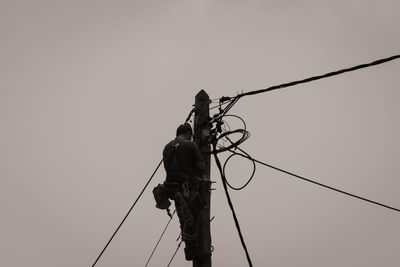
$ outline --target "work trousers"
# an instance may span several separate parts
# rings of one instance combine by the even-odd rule
[[[201,197],[200,192],[200,186],[198,182],[192,181],[188,182],[173,184],[165,184],[170,199],[174,200],[177,213],[180,222],[180,226],[182,234],[182,240],[186,243],[186,247],[193,247],[197,246],[198,240],[199,222],[199,218],[201,211],[204,207],[204,202]]]

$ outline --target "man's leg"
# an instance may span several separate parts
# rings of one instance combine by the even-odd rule
[[[182,240],[185,241],[186,246],[185,249],[185,256],[187,260],[193,260],[194,258],[197,245],[197,223],[195,223],[195,219],[192,214],[188,206],[186,201],[182,195],[182,194],[178,192],[174,195],[175,204],[178,216],[180,221],[182,234]]]

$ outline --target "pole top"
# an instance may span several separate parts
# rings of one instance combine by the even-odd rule
[[[209,95],[206,93],[204,89],[203,89],[199,91],[195,97],[196,98],[194,99],[205,100],[209,99]]]

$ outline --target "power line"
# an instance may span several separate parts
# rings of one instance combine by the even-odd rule
[[[214,145],[214,154],[228,150],[233,153],[225,162],[221,173],[225,178],[225,168],[228,161],[235,155],[239,155],[252,161],[253,163],[253,171],[250,178],[248,180],[243,186],[237,188],[232,186],[225,180],[228,186],[235,190],[242,190],[252,179],[255,172],[255,162],[285,173],[295,177],[309,182],[349,196],[375,204],[386,208],[400,212],[399,209],[365,198],[319,183],[293,173],[284,170],[260,161],[254,159],[244,151],[237,146],[248,138],[244,138],[234,143],[227,136],[233,133],[246,133],[246,123],[239,117],[244,124],[244,129],[239,129],[234,131],[230,131],[220,134],[216,141],[223,137],[224,137],[230,141],[231,145],[227,147],[218,148],[218,151]],[[220,103],[228,104],[224,109],[220,109],[219,114],[214,115],[212,122],[217,123],[216,131],[215,134],[218,134],[218,125],[221,124],[221,120],[239,99],[244,96],[253,95],[284,88],[325,78],[341,74],[348,72],[381,64],[400,58],[400,55],[395,55],[390,57],[381,59],[368,63],[327,73],[322,75],[314,76],[304,79],[278,85],[273,86],[263,89],[251,91],[239,94],[234,97],[220,97]],[[239,149],[243,154],[231,150],[233,149]]]
[[[304,177],[285,170],[266,163],[255,159],[251,157],[244,151],[238,147],[237,148],[242,152],[246,154],[236,153],[238,152],[232,152],[250,160],[257,163],[284,173],[300,179],[317,185],[337,192],[350,196],[354,198],[368,202],[385,208],[399,212],[400,212],[400,209],[395,208],[379,202],[362,197],[330,186],[320,183],[310,179]]]
[[[230,102],[226,109],[220,114],[222,115],[226,114],[229,109],[241,98],[245,96],[253,95],[284,88],[296,85],[313,81],[334,76],[353,71],[382,64],[400,58],[400,55],[395,55],[393,56],[373,61],[373,62],[362,64],[348,68],[346,68],[335,71],[320,75],[314,76],[300,80],[290,82],[277,85],[262,89],[247,92],[239,94],[233,97],[222,97],[220,101],[224,102],[229,100]]]
[[[238,187],[236,187],[230,184],[226,178],[226,181],[227,185],[232,189],[238,191],[243,189],[251,182],[255,175],[256,171],[256,166],[255,161],[251,161],[253,166],[253,168],[252,172],[250,176],[247,180],[242,186]],[[231,158],[232,159],[235,155],[236,156],[240,154],[233,152],[232,150],[228,150],[233,153],[225,160],[222,171],[223,171],[225,178],[226,176],[226,168],[227,164]],[[242,151],[244,153],[249,157],[251,156],[246,153],[247,152]],[[227,140],[231,141],[230,139]]]
[[[246,245],[240,227],[233,205],[229,194],[226,182],[226,178],[222,170],[222,167],[218,157],[217,154],[216,144],[218,140],[216,140],[213,145],[214,146],[213,150],[213,154],[215,159],[216,164],[219,170],[221,176],[222,182],[227,199],[229,207],[230,207],[235,224],[241,243],[246,255],[246,258],[250,267],[253,267],[252,262]]]
[[[159,164],[157,166],[153,173],[147,182],[139,195],[127,213],[115,231],[103,249],[99,255],[96,259],[92,266],[93,267],[94,267],[111,242],[114,237],[121,227],[138,201],[147,187],[150,182],[156,173],[163,161],[162,159]]]
[[[173,218],[174,215],[176,211],[175,209],[171,216],[159,238],[149,258],[145,265],[145,267],[147,267],[152,257],[160,242],[170,223]]]
[[[241,143],[245,141],[249,138],[250,134],[247,130],[247,126],[245,121],[244,120],[244,119],[239,116],[230,114],[225,114],[221,119],[221,120],[225,117],[233,117],[239,119],[243,124],[243,128],[234,130],[229,130],[222,133],[218,138],[218,140],[225,138],[232,144],[230,146],[224,147],[219,148],[216,152],[218,153],[222,151],[229,151],[233,153],[225,160],[225,161],[223,165],[222,172],[225,178],[226,178],[226,167],[228,163],[233,157],[237,155],[237,154],[232,151],[232,149],[236,149]],[[256,172],[256,166],[255,162],[252,161],[253,169],[251,174],[247,181],[241,186],[240,187],[236,187],[230,184],[227,179],[225,179],[226,183],[231,189],[236,190],[241,190],[245,188],[251,181],[253,179]],[[235,133],[241,133],[242,137],[236,141],[232,141],[229,137],[229,135],[233,134],[237,134]],[[244,153],[249,157],[251,156],[246,153],[247,152],[241,151]]]
[[[213,154],[220,173],[228,203],[231,210],[241,243],[245,251],[247,260],[250,267],[252,264],[240,227],[228,190],[227,186],[235,190],[240,190],[247,186],[254,176],[256,169],[255,162],[304,180],[335,191],[378,205],[397,211],[400,211],[400,210],[347,192],[319,183],[265,163],[254,159],[244,151],[237,146],[249,137],[249,133],[244,129],[237,129],[239,130],[225,132],[216,137],[217,134],[221,132],[219,128],[222,119],[227,113],[236,103],[241,98],[245,96],[253,95],[284,88],[292,86],[338,75],[348,72],[381,64],[400,58],[400,55],[395,55],[387,58],[381,59],[368,63],[327,73],[322,75],[314,76],[304,79],[278,85],[273,86],[263,89],[251,91],[239,94],[234,97],[224,97],[220,98],[219,104],[209,109],[219,108],[219,114],[215,114],[210,123],[217,122],[217,127],[212,135],[214,136],[213,145]],[[235,155],[239,155],[252,161],[253,165],[253,171],[250,178],[248,180],[243,186],[237,188],[230,185],[225,176],[225,168],[228,161]],[[225,162],[223,167],[222,167],[217,154],[228,150],[233,153]],[[230,146],[217,148],[217,141],[224,137],[232,144]],[[238,141],[233,142],[229,139],[228,134],[242,133],[242,137]],[[190,112],[185,121],[188,122],[195,110],[194,107]],[[181,244],[179,243],[178,247],[168,265],[169,266],[176,254]],[[232,151],[233,148],[237,148],[244,154],[238,153]],[[223,109],[222,105],[226,105]],[[159,240],[156,245],[157,246],[160,240]]]
[[[181,240],[173,255],[172,256],[172,257],[169,262],[167,266],[168,267],[170,267],[170,265],[175,257],[183,241],[184,240]]]
[[[354,71],[360,69],[369,67],[381,64],[400,58],[400,55],[397,55],[386,58],[377,60],[369,63],[363,64],[358,65],[353,67],[343,69],[331,72],[321,75],[311,77],[304,79],[278,85],[263,89],[248,92],[240,94],[235,97],[240,97],[257,94],[278,89],[281,89],[286,87],[293,86],[298,84],[305,83],[325,78],[329,77],[334,76],[348,72]]]
[[[214,119],[220,119],[226,114],[241,97],[257,94],[284,88],[325,78],[368,67],[374,66],[400,58],[400,54],[394,56],[377,60],[370,63],[358,65],[353,67],[331,72],[321,75],[311,77],[304,79],[282,84],[263,89],[242,93],[234,97],[224,97],[220,99],[220,104],[211,108],[212,109],[219,107],[220,109],[220,114]],[[370,200],[329,186],[319,183],[284,170],[251,158],[248,154],[239,148],[245,155],[234,152],[234,154],[240,155],[253,161],[266,166],[293,176],[318,185],[374,204],[400,212],[400,210],[375,201]],[[217,151],[216,143],[215,141],[213,153],[222,178],[224,189],[230,206],[243,248],[244,248],[249,265],[252,266],[251,260],[247,250],[233,206],[227,188],[227,183],[224,170],[226,163],[224,165],[224,169],[222,169],[221,164],[216,153],[228,150],[229,148]],[[162,159],[137,198],[103,249],[91,267],[94,267],[109,245],[114,237],[121,227],[140,198],[150,182],[159,168],[163,161]],[[167,228],[172,218],[171,217],[161,235],[146,264],[147,266]],[[189,121],[195,109],[193,107],[185,121],[185,123]],[[181,244],[179,243],[178,247],[168,265],[169,266],[176,254]],[[240,143],[247,139],[245,131],[243,131],[243,137]],[[223,110],[221,106],[226,104],[227,99],[229,101],[227,105]],[[238,190],[250,183],[251,177],[248,182]],[[233,146],[237,147],[238,144],[234,144],[231,142]],[[224,136],[223,133],[220,138]]]
[[[358,65],[353,67],[343,69],[331,72],[321,75],[311,77],[304,79],[278,85],[263,89],[252,91],[245,93],[240,94],[236,97],[241,97],[249,95],[252,95],[283,88],[313,81],[325,78],[342,74],[348,72],[354,71],[360,69],[369,67],[381,64],[400,58],[400,55],[396,55],[387,58],[376,60],[372,62]]]

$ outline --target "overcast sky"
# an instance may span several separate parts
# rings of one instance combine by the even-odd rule
[[[194,102],[194,95],[202,88],[214,99],[308,77],[394,55],[400,53],[400,2],[396,0],[299,1],[223,0],[108,1],[104,0],[0,0],[0,212],[0,267],[88,267],[92,264],[134,201],[160,160],[163,147],[174,136],[176,127],[184,121]],[[332,186],[399,208],[400,137],[400,64],[399,60],[378,66],[306,84],[241,99],[231,112],[244,118],[252,137],[242,146],[255,158]],[[258,165],[256,176],[246,189],[231,194],[254,266],[397,267],[400,263],[400,214],[302,181]],[[150,189],[164,180],[165,170],[161,169],[97,265],[119,267],[144,266],[168,218],[164,212],[157,210]],[[247,262],[239,241],[216,168],[213,163],[211,179],[217,181],[212,197],[211,216],[216,216],[211,225],[214,252],[212,258],[213,266],[246,266]],[[174,219],[149,266],[166,266],[176,247],[179,230],[178,221]],[[251,163],[235,157],[228,166],[228,178],[235,185],[242,185],[251,171]],[[191,266],[191,262],[185,262],[182,247],[171,266]],[[232,127],[241,125],[231,120]]]

